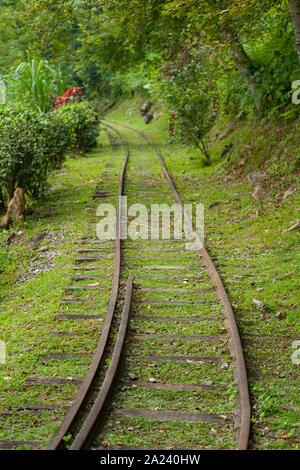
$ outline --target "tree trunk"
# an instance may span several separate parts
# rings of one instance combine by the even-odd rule
[[[251,79],[251,73],[252,63],[249,57],[246,53],[236,34],[232,29],[228,27],[227,32],[229,35],[231,40],[230,49],[233,58],[236,65],[239,70],[244,76],[250,90],[255,95],[255,87]]]
[[[200,151],[204,156],[205,157],[205,161],[204,162],[205,166],[210,166],[211,164],[211,158],[208,145],[207,139],[204,137],[197,145],[197,146]]]
[[[21,188],[17,188],[14,193],[13,197],[9,202],[6,215],[2,218],[1,227],[7,229],[12,223],[17,222],[23,221],[25,217],[25,199],[24,190]]]
[[[254,93],[255,89],[250,77],[251,75],[250,71],[251,63],[250,59],[249,58],[242,47],[243,46],[235,45],[231,47],[231,52],[234,60],[240,72],[244,75],[245,79],[246,80],[250,90]]]
[[[292,19],[296,41],[296,48],[298,55],[300,61],[300,0],[289,0],[289,4],[290,6]]]

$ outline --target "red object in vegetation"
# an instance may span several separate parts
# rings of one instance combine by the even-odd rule
[[[59,96],[61,97],[56,98],[54,102],[54,108],[57,109],[68,103],[68,98],[63,96]]]
[[[83,92],[83,88],[85,87],[73,87],[72,90],[72,96],[82,96]]]
[[[77,97],[77,102],[81,102],[81,97],[83,93],[83,87],[74,87],[71,89],[67,89],[63,96],[60,96],[55,99],[53,103],[53,109],[57,109],[60,108],[68,103],[70,99]]]
[[[70,98],[72,95],[72,90],[71,89],[67,89],[67,90],[64,94],[63,96],[66,97]]]

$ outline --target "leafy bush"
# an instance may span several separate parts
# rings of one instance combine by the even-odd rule
[[[65,159],[67,151],[71,148],[72,140],[72,136],[66,123],[59,114],[52,112],[44,115],[41,119],[43,121],[45,128],[45,132],[47,129],[48,143],[49,163],[52,169],[56,169],[60,167]]]
[[[36,198],[40,196],[44,184],[45,184],[49,171],[61,162],[71,140],[63,121],[51,113],[42,116],[37,112],[20,105],[10,106],[0,106],[0,186],[6,193],[9,200],[17,186],[24,189],[26,193]]]
[[[210,164],[210,156],[208,140],[208,134],[214,123],[216,115],[216,94],[213,81],[207,69],[206,58],[207,51],[204,47],[202,50],[191,49],[185,58],[172,68],[168,68],[167,73],[167,79],[164,80],[164,87],[163,98],[170,106],[175,114],[175,133],[181,140],[189,145],[195,145],[205,157],[205,164]]]
[[[6,194],[8,201],[12,197],[16,187],[21,187],[31,197],[37,198],[41,195],[49,173],[53,169],[59,167],[64,160],[67,151],[71,149],[81,149],[86,150],[95,146],[99,128],[97,115],[91,108],[88,103],[82,102],[65,106],[55,111],[42,114],[19,104],[12,106],[0,105],[0,190]]]
[[[99,134],[99,123],[98,116],[87,102],[81,102],[79,103],[69,104],[53,112],[53,114],[57,114],[64,123],[71,138],[71,148],[86,151],[96,146],[97,142],[97,137]]]

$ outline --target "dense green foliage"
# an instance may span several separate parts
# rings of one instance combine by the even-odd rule
[[[179,67],[174,64],[173,68],[170,68],[164,72],[169,77],[163,81],[163,87],[161,87],[161,91],[164,101],[170,105],[175,113],[177,135],[186,143],[198,147],[205,157],[205,163],[210,165],[210,154],[207,139],[206,137],[214,122],[216,117],[216,105],[217,97],[216,90],[212,83],[213,78],[210,73],[207,59],[207,52],[193,48],[185,56],[183,66]]]
[[[61,121],[62,120],[71,138],[70,146],[71,148],[86,151],[96,146],[96,139],[99,133],[99,122],[97,113],[95,112],[87,102],[81,102],[79,103],[75,103],[64,106],[55,112]]]
[[[42,190],[53,162],[59,157],[60,161],[67,148],[68,144],[67,140],[61,141],[60,123],[51,116],[42,116],[37,112],[18,104],[17,106],[1,106],[0,111],[0,119],[1,123],[0,132],[0,185],[6,192],[9,200],[11,198],[16,187],[21,187],[29,194],[34,197],[38,197]]]
[[[136,90],[163,102],[176,112],[176,136],[197,145],[207,154],[203,146],[215,118],[224,114],[231,118],[261,118],[276,120],[299,117],[299,108],[291,103],[292,83],[300,78],[299,47],[295,40],[298,31],[293,8],[294,2],[283,0],[242,1],[238,0],[184,0],[133,0],[129,2],[125,0],[62,0],[58,1],[40,0],[12,0],[4,2],[0,18],[6,29],[0,32],[0,43],[6,41],[7,47],[7,58],[0,58],[0,72],[4,73],[7,64],[18,64],[20,57],[25,57],[27,51],[42,60],[44,69],[54,66],[63,71],[71,85],[84,86],[89,98],[105,104],[123,95],[131,96]],[[51,73],[42,84],[47,88]],[[14,33],[17,24],[20,32],[19,37]]]
[[[60,166],[64,159],[67,151],[71,149],[85,150],[93,147],[96,142],[96,137],[100,131],[96,115],[87,103],[83,102],[68,105],[56,111],[41,114],[34,110],[19,104],[12,106],[0,105],[0,186],[9,200],[17,186],[23,188],[27,194],[34,198],[40,197],[43,192],[48,175],[51,170]]]

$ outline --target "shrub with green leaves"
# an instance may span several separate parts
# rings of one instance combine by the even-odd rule
[[[168,103],[171,108],[175,113],[175,132],[177,137],[182,141],[189,145],[196,146],[205,158],[204,163],[210,166],[210,153],[209,148],[208,135],[215,121],[216,115],[216,91],[212,77],[207,67],[208,53],[204,46],[200,51],[192,48],[187,55],[185,60],[173,65],[168,71],[168,76],[161,85],[163,92],[162,96],[164,101]]]
[[[41,197],[49,172],[53,169],[60,167],[65,158],[66,152],[73,149],[88,150],[96,145],[96,138],[99,133],[98,116],[86,102],[82,102],[68,105],[56,111],[42,114],[20,104],[12,106],[0,105],[0,184],[1,192],[7,196],[7,200],[11,199],[16,188],[21,186],[28,195],[34,198]]]
[[[52,169],[60,168],[66,156],[66,152],[71,148],[72,144],[72,135],[70,132],[70,128],[60,114],[55,112],[50,112],[42,116],[42,121],[43,120],[48,133],[49,156],[49,160]]]
[[[97,137],[99,134],[99,121],[97,113],[92,109],[88,102],[84,102],[69,104],[53,112],[53,114],[57,114],[64,123],[71,138],[71,148],[86,151],[96,146],[97,142]]]
[[[71,140],[64,122],[52,113],[41,115],[39,113],[20,105],[10,106],[0,105],[0,185],[2,190],[6,193],[8,200],[12,197],[16,187],[21,187],[28,194],[32,197],[37,198],[40,196],[50,170],[62,162],[65,153],[70,144]]]

